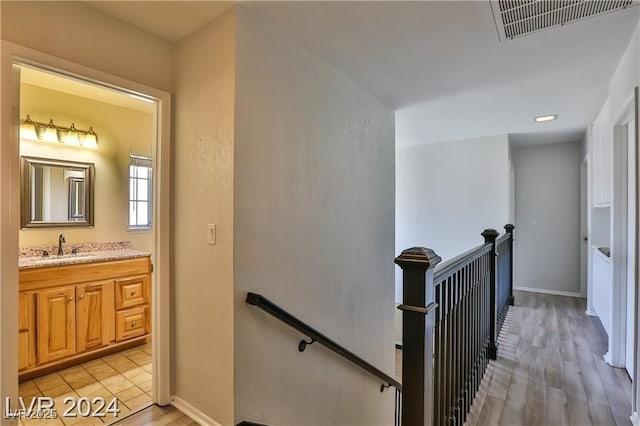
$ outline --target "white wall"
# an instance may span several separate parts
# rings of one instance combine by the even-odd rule
[[[610,225],[611,211],[611,207],[602,207],[600,208],[592,208],[591,217],[591,242],[589,245],[611,247],[611,229]]]
[[[409,247],[424,246],[432,249],[445,260],[456,256],[482,243],[481,232],[487,228],[494,228],[502,233],[509,217],[509,143],[506,134],[469,140],[429,144],[396,149],[396,254]],[[401,272],[396,270],[396,301],[401,302]]]
[[[610,82],[607,101],[604,105],[609,105],[609,116],[606,124],[610,130],[624,118],[625,112],[633,98],[634,88],[640,84],[640,26],[637,26]],[[634,424],[640,424],[640,416],[638,416],[638,410],[640,406],[640,388],[636,370],[636,377],[632,378],[635,385],[634,394],[637,400],[633,401],[634,419]],[[636,366],[640,360],[640,354],[637,349],[637,344],[640,340],[640,328],[636,327],[635,348]],[[611,298],[618,304],[620,300],[620,292],[613,288]],[[612,326],[613,332],[610,336],[620,334],[618,323],[614,318]],[[613,306],[614,314],[625,307],[623,306]],[[614,351],[618,346],[610,339],[610,350],[613,345]],[[589,289],[593,296],[597,298],[596,289]],[[616,213],[611,210],[610,215]],[[592,230],[595,223],[592,221]],[[599,220],[595,216],[593,220]],[[611,254],[615,257],[615,251]],[[590,301],[590,305],[595,304]]]
[[[580,262],[580,169],[582,158],[581,142],[513,147],[513,158],[516,176],[515,205],[516,230],[514,263],[514,287],[575,294],[580,292],[579,274]]]
[[[235,58],[235,12],[230,10],[212,22],[180,42],[176,48],[175,63],[175,140],[173,156],[174,162],[174,290],[173,305],[174,309],[173,348],[174,369],[173,388],[175,394],[221,424],[233,424],[233,195]],[[216,224],[217,245],[207,245],[207,227],[209,223]]]
[[[635,30],[610,82],[608,97],[611,123],[615,123],[620,118],[619,116],[633,98],[633,93],[634,87],[640,84],[640,26]]]
[[[247,291],[259,292],[387,373],[394,372],[393,286],[394,254],[394,113],[349,81],[345,76],[265,28],[243,8],[238,9],[235,150],[235,358],[235,421],[250,420],[272,424],[392,424],[394,391],[379,392],[378,380],[316,343],[300,354],[296,348],[301,335],[245,302]]]

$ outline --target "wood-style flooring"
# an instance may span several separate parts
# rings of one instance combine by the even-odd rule
[[[631,382],[626,370],[610,367],[602,358],[607,349],[607,337],[598,319],[585,315],[585,303],[583,299],[526,292],[515,292],[516,305],[510,308],[499,338],[499,355],[497,360],[490,363],[466,423],[470,426],[511,425],[631,425]]]
[[[198,426],[198,423],[194,421],[181,412],[176,408],[172,406],[161,407],[157,405],[153,405],[145,409],[119,421],[112,424],[119,426],[137,426],[142,425],[165,426]]]

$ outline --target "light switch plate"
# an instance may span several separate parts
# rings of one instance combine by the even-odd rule
[[[207,235],[207,241],[209,245],[215,245],[216,243],[216,224],[208,224]]]

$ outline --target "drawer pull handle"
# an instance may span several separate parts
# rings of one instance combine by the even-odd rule
[[[135,295],[136,293],[136,292],[134,289],[132,292],[131,290],[131,295]]]
[[[136,326],[136,321],[132,321],[131,325],[134,327]]]
[[[29,332],[29,328],[22,328],[17,331],[22,334],[22,333],[26,333]]]

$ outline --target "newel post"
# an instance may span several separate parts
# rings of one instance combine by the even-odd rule
[[[489,335],[488,355],[489,359],[496,360],[498,347],[497,346],[496,330],[497,316],[497,253],[496,240],[500,233],[494,229],[487,229],[480,234],[484,237],[486,243],[492,243],[491,255],[490,276],[490,296],[489,317],[490,337]]]
[[[504,226],[505,230],[509,235],[510,260],[509,269],[509,293],[508,304],[514,307],[515,301],[513,294],[513,277],[514,265],[513,267],[514,259],[514,230],[515,226],[512,224],[508,224]]]
[[[402,425],[433,425],[433,334],[435,302],[434,297],[433,270],[442,259],[429,248],[414,247],[403,251],[394,261],[403,270],[403,304],[398,307],[403,312],[402,391]]]

